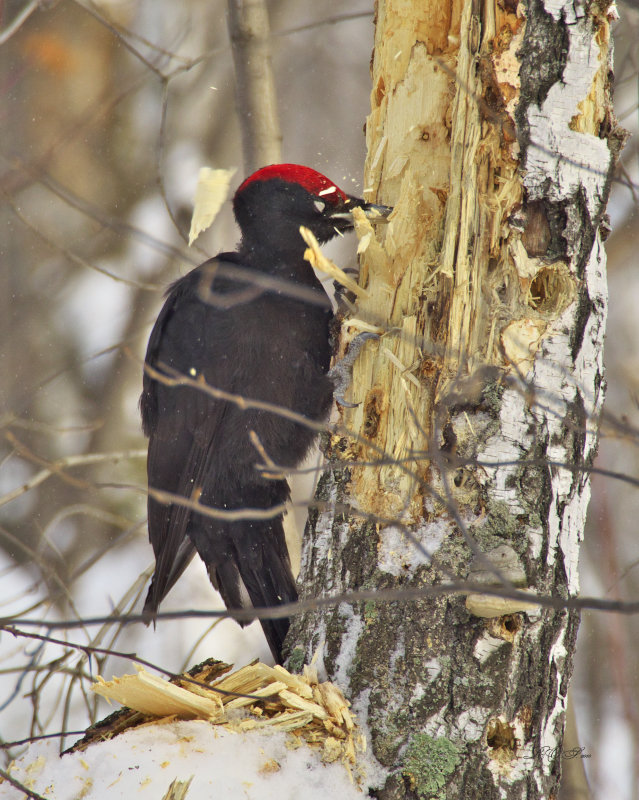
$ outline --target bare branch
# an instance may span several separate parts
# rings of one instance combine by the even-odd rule
[[[67,468],[76,466],[108,462],[117,462],[121,460],[132,458],[146,458],[146,450],[131,450],[111,453],[100,453],[73,455],[59,459],[39,472],[23,484],[0,498],[0,507],[8,503],[39,485],[53,475],[63,477],[62,472]],[[67,475],[65,479],[69,479]]]
[[[25,794],[25,796],[34,800],[48,800],[44,796],[34,791],[12,777],[9,773],[4,770],[0,769],[0,778]]]
[[[2,45],[9,40],[14,33],[22,26],[31,15],[40,5],[39,0],[31,0],[14,18],[4,30],[0,32],[0,45]]]

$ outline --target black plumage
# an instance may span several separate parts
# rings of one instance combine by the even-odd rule
[[[285,479],[270,477],[257,467],[263,461],[249,434],[254,430],[269,458],[282,468],[293,468],[303,460],[317,433],[309,428],[264,409],[244,409],[190,385],[176,385],[176,376],[297,412],[316,422],[327,419],[334,389],[328,375],[330,356],[328,337],[331,315],[330,302],[303,255],[305,248],[298,226],[305,225],[323,242],[352,226],[350,208],[374,208],[346,195],[319,172],[295,165],[275,165],[258,171],[241,185],[234,198],[234,211],[243,236],[236,252],[219,254],[173,284],[151,334],[145,359],[147,366],[140,402],[144,432],[149,438],[148,487],[178,495],[219,510],[270,509],[287,501],[290,491]],[[143,611],[149,621],[197,551],[206,565],[211,582],[219,590],[228,608],[268,607],[296,600],[297,593],[284,537],[281,513],[272,518],[232,521],[210,518],[182,505],[160,502],[150,494],[148,500],[149,533],[157,564]],[[279,660],[289,621],[285,618],[261,621],[274,658]]]

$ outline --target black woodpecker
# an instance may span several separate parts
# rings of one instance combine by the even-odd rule
[[[295,468],[304,458],[316,436],[316,431],[271,411],[244,407],[206,392],[206,386],[287,409],[318,423],[328,419],[334,388],[329,374],[331,303],[303,254],[306,247],[298,228],[306,225],[322,243],[353,227],[352,208],[359,207],[371,217],[385,216],[390,210],[347,195],[325,176],[305,166],[285,164],[264,167],[242,182],[232,201],[242,238],[235,252],[220,253],[171,285],[149,339],[140,405],[144,432],[149,439],[147,471],[149,487],[222,511],[253,509],[266,512],[285,503],[290,495],[286,479],[272,477],[258,466],[264,461],[249,433],[253,430],[269,458],[284,470]],[[182,574],[196,551],[206,566],[211,581],[229,609],[272,607],[298,599],[286,546],[281,513],[264,519],[217,519],[148,494],[148,527],[157,564],[143,610],[148,622],[154,618],[161,602]],[[279,662],[289,622],[287,618],[260,620],[274,659]]]

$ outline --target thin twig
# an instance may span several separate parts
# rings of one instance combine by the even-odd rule
[[[40,5],[40,0],[31,0],[14,18],[0,34],[0,45],[5,44],[11,37],[26,21],[31,15]]]

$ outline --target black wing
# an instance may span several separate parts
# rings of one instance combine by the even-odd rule
[[[208,262],[172,285],[150,337],[145,362],[152,369],[167,376],[165,382],[145,372],[140,403],[144,433],[150,438],[147,468],[149,488],[197,500],[201,491],[207,462],[228,405],[193,387],[170,385],[176,374],[192,379],[203,377],[209,385],[228,389],[232,379],[232,367],[225,351],[224,339],[216,329],[216,309],[201,299],[202,285],[213,262]],[[185,506],[163,502],[150,494],[148,501],[149,536],[156,558],[156,568],[144,610],[148,618],[152,618],[161,602],[188,565],[196,550],[186,532],[191,513]]]

